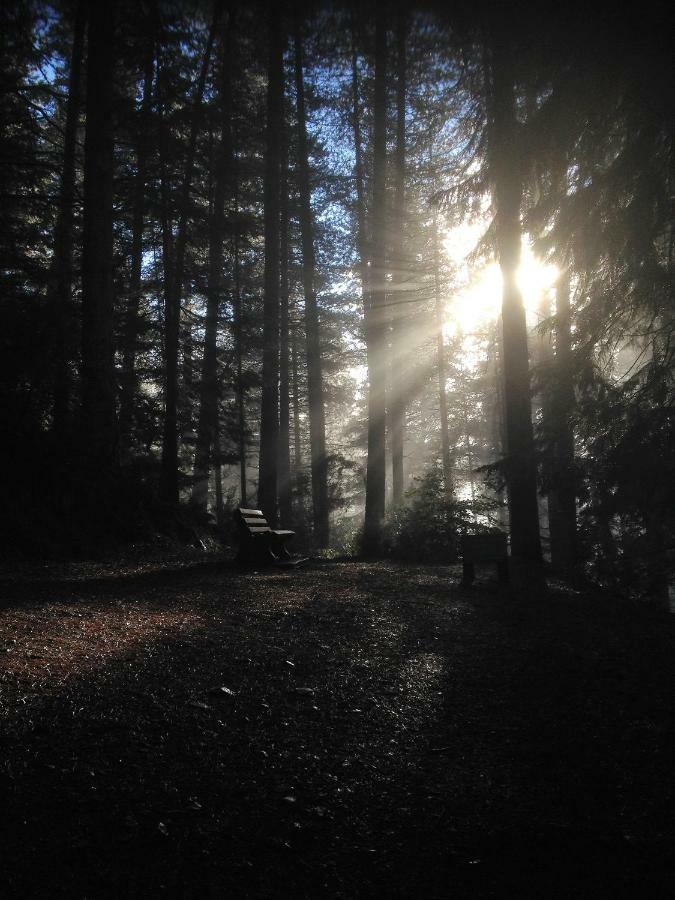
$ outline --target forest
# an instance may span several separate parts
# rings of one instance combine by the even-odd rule
[[[400,4],[395,10],[332,5],[262,6],[121,1],[115,4],[15,2],[2,5],[2,386],[4,505],[3,544],[32,555],[87,552],[105,540],[128,541],[162,533],[179,536],[209,523],[227,531],[233,507],[257,505],[273,521],[294,526],[310,550],[452,560],[460,532],[509,526],[512,557],[590,576],[664,598],[672,575],[673,499],[673,115],[668,28],[659,29],[659,10],[616,18],[565,10]]]
[[[394,0],[390,4],[297,0],[5,0],[0,3],[0,583],[0,893],[4,897],[354,898],[675,897],[675,644],[674,279],[675,269],[675,100],[669,4],[653,0],[641,4]],[[469,562],[480,546],[503,547],[485,566]]]

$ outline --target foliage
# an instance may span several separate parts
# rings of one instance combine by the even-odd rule
[[[437,464],[415,479],[415,486],[405,494],[407,502],[392,510],[385,523],[383,538],[383,550],[389,557],[408,561],[448,563],[457,561],[459,550],[459,539],[462,534],[488,530],[488,525],[478,521],[477,516],[486,516],[496,508],[496,502],[487,498],[478,498],[473,501],[457,499],[454,493],[448,493],[444,487],[442,470]]]

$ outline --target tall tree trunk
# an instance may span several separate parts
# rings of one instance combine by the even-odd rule
[[[492,326],[489,340],[488,355],[488,391],[493,395],[488,412],[488,430],[492,447],[496,458],[504,455],[505,438],[504,411],[504,387],[501,372],[500,334],[501,328],[500,321],[496,321]],[[499,504],[496,517],[499,528],[508,531],[508,510],[504,495],[504,488],[500,485],[495,491],[495,498]]]
[[[559,571],[569,571],[576,561],[576,509],[574,463],[574,436],[571,423],[571,418],[574,406],[574,390],[572,377],[571,322],[569,275],[565,273],[560,276],[556,289],[555,346],[555,381],[551,403],[554,432],[554,461],[555,479],[548,500],[552,566]]]
[[[515,104],[515,91],[508,46],[498,38],[492,42],[492,84],[490,136],[490,163],[495,211],[495,236],[503,283],[502,304],[503,362],[508,495],[512,554],[514,558],[537,563],[541,561],[536,475],[531,409],[529,364],[525,312],[517,278],[521,252],[520,212],[522,197],[522,178]]]
[[[392,256],[392,277],[395,301],[402,299],[401,293],[408,276],[405,260],[405,134],[406,64],[406,15],[402,5],[398,12],[397,31],[397,93],[396,146],[394,160],[395,195],[394,200],[394,242]],[[391,395],[389,406],[392,464],[392,496],[394,505],[403,500],[404,480],[405,396],[405,377],[404,364],[405,342],[404,326],[405,320],[404,305],[395,303],[392,307],[391,334],[392,353],[391,378]]]
[[[129,286],[129,295],[125,312],[123,340],[120,403],[120,444],[123,451],[128,451],[130,447],[137,387],[136,360],[140,303],[142,288],[142,273],[145,197],[147,176],[148,134],[152,101],[153,57],[153,44],[149,42],[145,61],[143,91],[136,141],[136,153],[137,165],[134,189],[132,221],[131,268]]]
[[[194,340],[193,336],[194,322],[193,301],[189,293],[181,302],[181,313],[179,346],[182,365],[181,366],[182,383],[179,389],[179,430],[188,433],[193,431],[193,419],[192,412],[195,387],[194,382]]]
[[[386,280],[385,276],[386,254],[385,209],[387,77],[386,11],[382,5],[378,5],[376,15],[373,156],[372,262],[370,281],[371,297],[365,320],[369,388],[368,395],[368,442],[365,519],[363,543],[363,552],[367,555],[376,555],[379,551],[385,508],[385,404],[386,400],[385,303]]]
[[[295,46],[295,71],[297,114],[299,210],[303,263],[303,285],[304,289],[310,443],[314,541],[318,547],[327,547],[329,542],[328,469],[326,449],[323,379],[320,340],[320,325],[315,283],[314,229],[312,216],[303,72],[303,55],[298,23],[296,19]]]
[[[302,452],[300,418],[300,394],[299,387],[297,326],[291,323],[291,370],[292,392],[293,422],[293,481],[296,500],[299,496],[299,481],[302,464]]]
[[[462,388],[462,398],[461,402],[462,416],[462,420],[464,432],[464,443],[467,462],[471,501],[473,506],[475,502],[475,489],[474,458],[473,451],[471,442],[470,427],[467,404],[466,389],[466,380]],[[476,517],[475,511],[473,516]]]
[[[352,101],[352,122],[354,143],[355,165],[354,173],[355,177],[357,199],[356,216],[356,242],[359,258],[362,298],[365,319],[370,301],[369,293],[368,264],[369,259],[368,246],[364,180],[365,182],[361,129],[361,119],[358,74],[358,61],[356,47],[355,25],[352,19],[351,38]]]
[[[437,218],[437,213],[434,209],[432,229],[434,268],[434,283],[435,315],[437,346],[437,363],[439,398],[439,410],[441,433],[441,449],[445,494],[450,495],[453,489],[451,453],[450,447],[446,385],[447,379],[445,350],[443,332],[443,316],[440,274],[440,253]]]
[[[279,506],[281,521],[287,523],[292,521],[292,495],[290,449],[290,343],[289,320],[289,224],[288,139],[285,127],[282,138],[281,186],[280,199],[281,209],[280,232],[280,350],[279,393],[279,449],[278,462]]]
[[[113,93],[115,7],[112,1],[104,4],[93,4],[89,10],[85,146],[84,151],[84,209],[82,279],[83,287],[82,320],[82,422],[85,429],[88,453],[93,464],[101,471],[111,470],[117,460],[117,433],[113,352],[113,173],[114,158]]]
[[[180,197],[178,226],[173,255],[173,270],[168,286],[165,309],[164,355],[165,359],[165,410],[162,449],[162,492],[164,499],[170,502],[178,502],[179,497],[178,474],[178,422],[177,417],[178,395],[178,365],[181,305],[182,300],[190,206],[190,198],[198,132],[200,123],[202,102],[215,34],[222,5],[221,0],[216,0],[213,19],[193,100],[189,141]]]
[[[551,379],[553,364],[553,347],[551,333],[543,329],[543,323],[551,318],[551,303],[548,291],[541,290],[537,306],[537,324],[530,336],[530,353],[535,371],[535,384],[538,388],[534,393],[532,402],[535,421],[539,419],[543,435],[551,435],[556,426],[553,413],[552,393],[555,389]],[[542,454],[541,465],[541,472],[545,496],[540,498],[540,527],[544,548],[550,544],[551,498],[550,484],[555,471],[554,453],[549,452]],[[546,509],[545,521],[541,514]]]
[[[278,388],[279,366],[279,269],[280,247],[279,219],[280,205],[280,156],[279,135],[282,129],[284,84],[282,23],[278,5],[272,0],[268,14],[268,39],[269,43],[264,197],[264,239],[265,245],[263,331],[263,361],[260,436],[258,503],[270,522],[275,523],[277,519],[277,461],[279,426],[279,397]]]
[[[52,428],[60,446],[68,427],[71,386],[68,346],[69,321],[71,312],[73,269],[73,231],[76,164],[76,134],[81,104],[83,47],[86,21],[86,2],[78,0],[75,17],[69,76],[60,192],[54,238],[54,252],[50,275],[50,290],[54,316],[54,336],[56,356]]]
[[[236,374],[235,386],[237,414],[237,435],[240,482],[240,494],[241,506],[247,507],[246,440],[246,423],[245,390],[243,378],[243,333],[240,270],[239,237],[239,175],[233,146],[233,176],[234,182],[233,191],[234,223],[233,246],[233,280],[234,284],[233,309],[233,332]]]
[[[220,123],[221,129],[220,148],[216,151],[214,196],[209,231],[209,262],[205,330],[200,389],[200,400],[198,420],[193,484],[191,501],[193,506],[202,513],[207,512],[209,472],[217,427],[219,392],[217,357],[217,341],[219,312],[223,290],[225,209],[228,172],[232,159],[231,115],[232,111],[231,84],[229,67],[231,56],[231,20],[227,21],[221,37],[220,107]]]
[[[215,500],[215,509],[216,523],[219,529],[222,529],[224,525],[224,508],[223,489],[222,466],[220,436],[220,423],[216,417],[216,428],[214,438],[213,454],[214,464]]]

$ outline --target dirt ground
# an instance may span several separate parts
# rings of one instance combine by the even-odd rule
[[[4,569],[0,574],[0,893],[3,897],[426,898],[485,897],[665,897],[675,895],[674,724],[675,616],[554,585],[526,599],[511,596],[487,577],[471,589],[461,587],[457,568],[356,562],[320,562],[292,572],[241,571],[214,559],[134,561]]]

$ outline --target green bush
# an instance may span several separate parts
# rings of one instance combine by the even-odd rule
[[[408,502],[392,510],[387,517],[383,534],[383,552],[391,558],[417,562],[451,563],[458,559],[460,535],[489,530],[487,525],[476,524],[475,514],[487,515],[495,510],[496,503],[486,498],[480,498],[475,501],[462,501],[457,499],[454,494],[445,492],[441,468],[435,466],[415,480],[417,485],[406,494]]]

